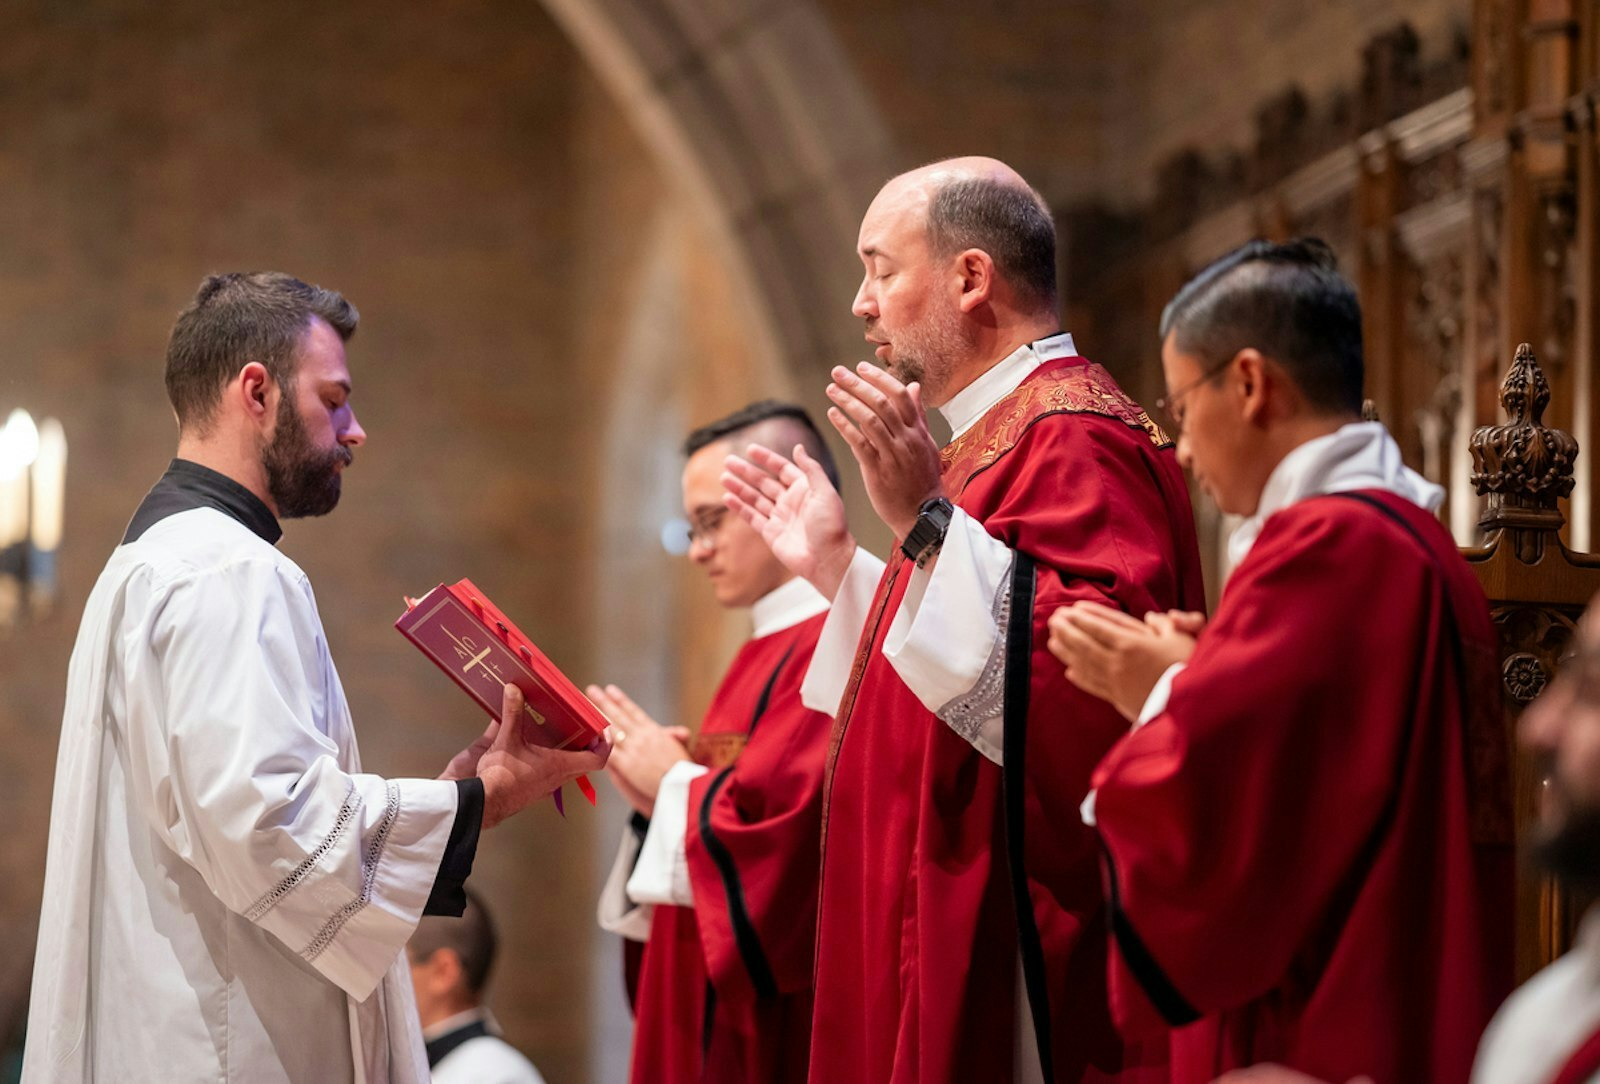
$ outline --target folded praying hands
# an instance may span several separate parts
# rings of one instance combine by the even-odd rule
[[[854,373],[842,366],[834,367],[827,393],[834,405],[828,411],[829,420],[845,440],[861,467],[864,484],[875,511],[899,541],[904,539],[914,525],[923,503],[942,494],[939,448],[928,429],[918,382],[904,385],[895,376],[867,362],[860,363]]]
[[[662,780],[674,765],[690,759],[687,746],[690,736],[689,728],[663,726],[641,708],[616,685],[589,685],[585,693],[611,723],[610,735],[614,751],[607,765],[608,774],[631,806],[645,817],[652,816]]]
[[[1057,609],[1049,621],[1049,649],[1066,667],[1066,678],[1079,688],[1109,702],[1130,721],[1136,721],[1153,688],[1171,664],[1188,661],[1206,619],[1203,614],[1178,611],[1147,614],[1144,621],[1102,604],[1082,601]]]

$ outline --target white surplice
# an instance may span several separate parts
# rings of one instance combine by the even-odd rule
[[[544,1079],[530,1061],[501,1037],[497,1024],[487,1010],[479,1007],[456,1014],[423,1030],[424,1039],[430,1045],[480,1021],[488,1032],[455,1045],[432,1066],[432,1084],[545,1084]]]
[[[388,780],[361,772],[352,722],[306,576],[294,563],[240,522],[210,507],[170,515],[114,551],[88,602],[69,669],[24,1066],[25,1081],[151,1080],[270,1081],[426,1081],[428,1071],[403,948],[429,896],[457,809],[457,784],[434,780]]]
[[[1584,916],[1574,947],[1515,991],[1492,1020],[1481,1041],[1472,1074],[1472,1084],[1548,1084],[1588,1038],[1600,1028],[1600,907]],[[1587,1078],[1592,1082],[1600,1079],[1600,1072]]]

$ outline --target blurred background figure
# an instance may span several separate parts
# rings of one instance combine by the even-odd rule
[[[497,953],[495,927],[481,899],[468,888],[466,909],[461,917],[427,916],[420,922],[407,950],[429,1064],[435,1084],[544,1084],[543,1078],[527,1058],[498,1036],[499,1029],[483,1004],[487,980]]]
[[[1524,712],[1519,725],[1519,741],[1536,757],[1544,783],[1539,821],[1528,848],[1540,867],[1565,887],[1592,894],[1600,887],[1600,602],[1591,602],[1574,639],[1573,652],[1548,690]],[[1600,908],[1591,906],[1572,949],[1516,991],[1493,1020],[1481,1044],[1473,1078],[1475,1084],[1575,1084],[1600,1080]]]

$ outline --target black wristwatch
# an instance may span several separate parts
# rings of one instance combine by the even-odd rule
[[[901,545],[902,552],[920,567],[924,566],[941,548],[953,518],[953,507],[950,501],[941,496],[928,500],[920,507],[917,519]]]

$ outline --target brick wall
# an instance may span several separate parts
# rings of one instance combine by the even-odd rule
[[[469,573],[581,681],[597,676],[596,636],[630,624],[630,614],[596,612],[598,467],[607,411],[596,395],[633,393],[613,385],[627,308],[653,289],[669,308],[697,314],[665,329],[681,381],[697,387],[699,368],[745,372],[719,268],[653,164],[538,4],[504,0],[396,8],[367,0],[333,7],[302,2],[226,10],[193,1],[153,6],[128,2],[8,4],[0,25],[0,403],[62,418],[72,443],[59,610],[0,643],[0,815],[10,827],[0,841],[0,1010],[24,992],[39,897],[51,775],[68,653],[85,596],[138,499],[164,468],[176,436],[159,377],[169,323],[208,270],[276,267],[345,291],[364,314],[350,353],[357,411],[368,432],[335,515],[289,525],[282,547],[309,572],[362,737],[365,768],[387,774],[432,774],[485,723],[390,627],[405,594]],[[593,927],[594,888],[615,836],[581,802],[564,822],[544,806],[484,838],[475,880],[499,913],[505,949],[492,994],[507,1032],[557,1081],[592,1080],[594,989],[616,975],[593,961],[614,949]],[[641,234],[663,215],[677,215],[667,252],[691,264],[667,286],[640,278]],[[633,450],[669,458],[667,508],[676,507],[676,415],[660,445]],[[659,592],[677,608],[675,570],[632,587],[640,610]],[[671,670],[670,639],[634,645]],[[644,472],[648,465],[624,458],[611,468]],[[602,812],[612,818],[621,800],[607,793]],[[721,384],[733,396],[754,381]]]

